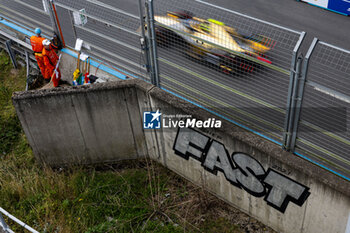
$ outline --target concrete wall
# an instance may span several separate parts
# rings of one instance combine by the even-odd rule
[[[318,232],[345,233],[350,211],[350,186],[348,182],[290,153],[284,151],[278,146],[223,120],[220,129],[183,129],[175,128],[143,129],[143,111],[160,111],[164,115],[188,114],[197,119],[204,120],[217,117],[174,96],[139,80],[128,80],[66,89],[60,88],[30,92],[14,93],[13,101],[29,142],[38,161],[54,166],[76,163],[88,164],[113,162],[124,159],[131,159],[148,156],[196,184],[204,187],[217,196],[280,232]]]
[[[124,86],[124,88],[113,89],[100,85],[93,89],[92,85],[74,89],[64,89],[58,88],[39,91],[30,91],[14,98],[14,103],[19,117],[30,144],[38,160],[49,165],[55,166],[67,164],[85,164],[111,162],[126,159],[134,159],[147,154],[145,147],[144,138],[136,95],[136,88]]]

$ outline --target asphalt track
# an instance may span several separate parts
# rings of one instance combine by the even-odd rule
[[[331,44],[350,50],[350,17],[342,15],[310,5],[306,3],[293,0],[237,0],[233,1],[225,0],[208,0],[208,1],[227,8],[261,19],[297,30],[307,32],[307,36],[304,45],[309,46],[313,38],[316,37]]]
[[[231,77],[187,57],[181,52],[181,47],[158,48],[162,86],[169,90],[196,102],[225,116],[264,134],[278,142],[281,141],[289,80],[289,76],[270,69],[263,69],[253,74]],[[299,31],[306,31],[307,35],[300,52],[305,54],[314,37],[343,48],[350,49],[350,18],[303,3],[291,0],[285,0],[282,5],[280,0],[248,0],[237,0],[233,1],[225,0],[208,0],[208,2],[273,23]],[[143,63],[139,43],[139,37],[130,33],[126,33],[102,23],[90,21],[87,27],[91,32],[77,28],[76,31],[77,35],[86,41],[103,49],[92,49],[108,60],[112,60],[123,67],[133,67],[131,72],[137,76],[147,75],[139,63]],[[41,26],[47,34],[51,33],[48,16],[42,14],[12,0],[0,0],[0,13],[19,21],[32,28],[36,27],[38,22],[49,24],[48,27]],[[303,138],[318,145],[322,145],[343,160],[349,161],[350,146],[328,137],[321,133],[315,132],[311,133],[303,133]],[[74,35],[70,21],[70,17],[64,9],[57,8],[67,45],[74,46]],[[103,17],[135,32],[139,26],[139,21],[135,18],[129,17],[119,18],[95,11],[95,14]],[[138,0],[129,1],[99,0],[136,16],[139,15]],[[317,98],[323,99],[319,106],[324,107],[337,105],[344,106],[342,102],[312,89],[308,89],[307,95],[317,97],[310,105],[317,103]],[[287,56],[283,58],[275,57],[273,61],[289,71],[288,62],[292,55],[277,46],[276,51]],[[36,8],[42,9],[42,4],[40,0],[27,0],[26,3]],[[206,10],[196,9],[190,9],[201,15],[210,13],[206,8],[202,8]],[[334,158],[326,153],[317,153],[329,160],[338,163]],[[75,0],[72,6],[80,9],[85,7]],[[315,148],[303,144],[305,149],[316,153]],[[320,120],[318,126],[326,128],[327,122]],[[92,33],[96,32],[109,37],[99,38]],[[163,0],[164,4],[177,2],[174,0]],[[349,136],[347,132],[340,132],[341,136]],[[113,38],[123,44],[114,43]],[[349,90],[350,86],[345,86],[345,90]],[[347,163],[342,167],[349,168]],[[132,48],[124,46],[132,44]],[[135,63],[126,62],[125,59]],[[12,9],[11,13],[6,9]],[[234,112],[231,106],[235,107]],[[61,0],[56,2],[66,2]]]
[[[350,50],[350,17],[345,16],[316,7],[303,2],[298,2],[294,0],[212,0],[206,0],[208,2],[260,19],[296,30],[307,32],[306,43],[304,43],[308,48],[314,36],[331,44]],[[130,1],[130,0],[117,1],[111,0],[102,0],[106,3],[117,7],[133,14],[138,15],[138,7],[137,0]]]

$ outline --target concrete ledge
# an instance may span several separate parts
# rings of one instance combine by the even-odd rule
[[[97,91],[112,90],[120,88],[133,87],[137,87],[136,83],[138,82],[142,82],[142,81],[135,79],[130,79],[130,80],[114,82],[98,83],[91,85],[85,85],[66,87],[59,87],[51,89],[45,89],[25,91],[14,92],[12,97],[14,101],[15,100],[35,98],[51,96],[58,96],[67,94],[80,93],[93,92]]]
[[[350,206],[350,187],[349,182],[291,153],[284,151],[277,145],[221,118],[221,128],[182,129],[177,127],[154,129],[143,129],[144,112],[160,109],[163,115],[180,114],[187,114],[198,120],[205,120],[219,117],[176,96],[170,94],[141,80],[132,79],[130,80],[75,87],[59,88],[25,92],[17,92],[13,94],[13,102],[24,130],[38,162],[45,163],[51,166],[58,166],[70,164],[91,164],[112,163],[123,160],[142,158],[147,156],[165,166],[194,183],[205,188],[217,196],[280,232],[331,232],[344,233],[347,224]]]
[[[242,141],[248,145],[257,149],[266,154],[270,155],[282,163],[287,165],[309,176],[318,180],[332,188],[339,191],[348,196],[350,196],[350,186],[349,182],[336,175],[321,168],[289,152],[282,150],[281,147],[260,137],[225,120],[222,120],[223,124],[221,128],[216,130],[224,133],[235,139]],[[198,119],[220,118],[182,99],[168,93],[150,84],[137,79],[124,80],[126,81],[111,82],[67,88],[60,88],[22,92],[15,92],[13,95],[13,100],[30,99],[50,96],[65,95],[80,93],[86,93],[100,91],[112,90],[122,88],[135,88],[147,93],[152,97],[163,101],[185,113],[192,115]]]

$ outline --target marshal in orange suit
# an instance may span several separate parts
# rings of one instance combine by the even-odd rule
[[[45,73],[44,78],[49,80],[52,76],[52,81],[54,85],[54,87],[57,87],[61,78],[60,70],[59,69],[55,70],[59,58],[55,51],[51,46],[51,42],[47,39],[43,41],[43,45],[44,47],[42,53],[44,61],[45,67]]]
[[[32,49],[34,52],[34,54],[41,72],[45,79],[45,67],[42,53],[43,47],[42,43],[45,38],[41,37],[41,32],[40,28],[36,28],[35,31],[35,33],[36,35],[31,36],[30,40],[32,48]]]

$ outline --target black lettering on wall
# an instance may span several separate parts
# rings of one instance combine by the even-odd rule
[[[235,173],[234,172],[234,168],[235,168],[229,156],[228,152],[223,144],[213,140],[210,145],[202,166],[207,170],[216,175],[218,171],[222,171],[225,176],[226,179],[232,183],[230,184],[236,185],[234,186],[240,187],[236,179]]]
[[[310,194],[309,188],[293,180],[286,176],[271,169],[269,169],[265,178],[263,182],[267,186],[268,192],[264,200],[271,206],[275,208],[284,213],[290,201],[300,206],[302,206]]]
[[[233,153],[231,158],[223,143],[211,139],[207,136],[192,129],[179,128],[174,144],[173,148],[176,154],[187,160],[191,157],[201,162],[202,166],[208,171],[216,175],[218,171],[222,172],[227,180],[233,185],[239,188],[242,188],[250,194],[256,197],[261,197],[265,196],[264,200],[271,206],[284,214],[289,202],[293,202],[301,207],[310,195],[309,188],[270,168],[266,172],[261,164],[254,158],[244,153]]]
[[[265,171],[261,164],[253,158],[244,153],[235,153],[232,157],[234,162],[238,168],[236,172],[236,176],[239,183],[243,188],[245,190],[252,195],[257,197],[261,197],[265,195],[265,188],[261,181],[265,176]]]

